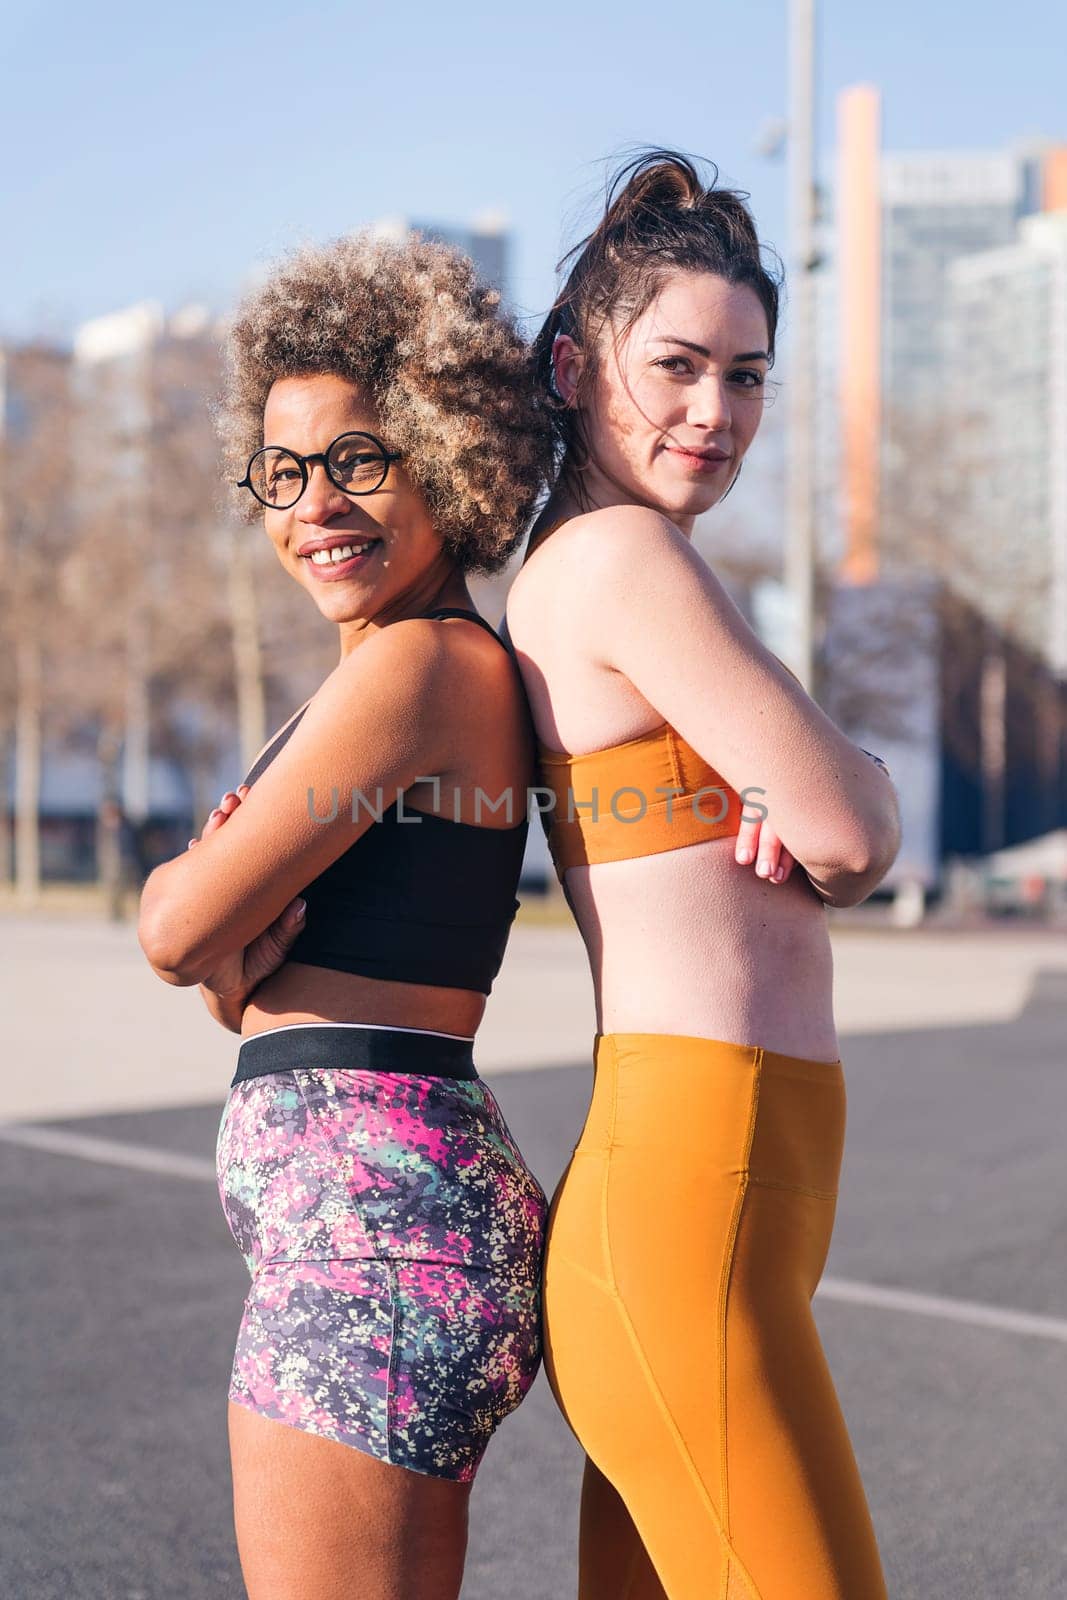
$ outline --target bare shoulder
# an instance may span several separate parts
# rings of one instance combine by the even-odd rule
[[[591,560],[604,567],[616,563],[620,557],[627,558],[649,540],[686,543],[683,534],[662,512],[638,505],[622,505],[594,510],[571,518],[553,533],[536,553],[536,558],[554,551],[556,560],[586,566]]]
[[[568,519],[547,537],[516,576],[508,596],[508,619],[514,622],[528,606],[540,609],[540,601],[549,591],[558,596],[562,592],[593,601],[604,588],[621,580],[628,582],[653,553],[662,554],[666,549],[687,550],[690,546],[681,531],[662,513],[636,504],[594,510]]]
[[[373,687],[378,694],[394,692],[400,697],[430,685],[435,673],[446,666],[454,651],[442,628],[433,620],[420,618],[398,620],[380,628],[343,658],[335,672],[339,687],[357,694]]]
[[[263,781],[296,765],[310,772],[320,763],[330,782],[409,784],[411,772],[437,770],[438,764],[448,765],[457,734],[478,708],[481,715],[499,708],[503,702],[497,675],[510,670],[508,654],[480,628],[470,622],[416,617],[391,622],[373,632],[345,656],[316,691],[302,720]]]
[[[387,699],[402,714],[404,707],[418,707],[422,715],[454,717],[455,707],[504,691],[515,673],[509,652],[482,627],[465,618],[411,618],[391,623],[350,653],[338,670],[344,674],[347,694],[358,706],[369,696],[376,705]]]
[[[314,711],[309,727],[315,728],[325,707],[329,715],[341,707],[357,726],[372,705],[377,716],[392,703],[400,714],[412,704],[431,711],[436,700],[454,691],[458,680],[484,661],[484,672],[500,671],[496,658],[506,656],[477,625],[453,628],[435,619],[411,618],[383,627],[339,663],[310,698],[273,734],[254,759],[253,767],[302,713]]]

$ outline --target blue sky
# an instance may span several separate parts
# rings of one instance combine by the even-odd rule
[[[225,308],[250,270],[299,239],[325,238],[389,213],[462,223],[488,208],[506,213],[514,233],[513,296],[520,310],[535,318],[552,298],[554,263],[601,193],[604,158],[635,142],[671,144],[716,160],[724,180],[747,188],[765,237],[785,247],[785,166],[755,153],[760,129],[786,110],[786,0],[688,6],[543,0],[534,8],[458,0],[447,6],[321,4],[309,10],[271,0],[186,0],[181,7],[7,3],[5,27],[6,79],[0,118],[6,247],[0,255],[0,336],[66,335],[79,320],[149,297],[170,308],[194,298]],[[873,80],[883,87],[886,148],[994,147],[1038,133],[1067,140],[1063,93],[1067,11],[1033,0],[1003,5],[820,0],[820,139],[827,156],[833,141],[833,96],[842,85]]]

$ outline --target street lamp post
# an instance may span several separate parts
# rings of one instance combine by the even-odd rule
[[[789,0],[790,46],[790,88],[788,154],[791,262],[789,289],[789,390],[784,577],[794,622],[792,667],[809,694],[813,691],[814,483],[816,376],[815,301],[816,237],[815,146],[815,0]]]

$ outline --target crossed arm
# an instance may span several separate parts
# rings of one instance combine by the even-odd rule
[[[152,968],[164,981],[178,986],[209,985],[274,924],[294,899],[372,824],[369,806],[351,804],[354,793],[374,799],[379,788],[387,805],[419,777],[437,772],[446,759],[447,697],[459,693],[458,663],[438,628],[425,619],[409,619],[386,627],[345,658],[320,688],[292,737],[226,821],[189,850],[152,871],[142,891],[138,937]],[[227,1026],[232,1026],[237,1002],[211,1010]]]
[[[704,560],[668,518],[641,507],[615,507],[577,518],[565,530],[576,626],[600,665],[621,673],[738,793],[754,788],[767,812],[764,823],[805,871],[816,895],[834,907],[858,905],[879,884],[898,853],[901,838],[898,796],[884,763],[852,742],[806,693],[793,673],[761,643]]]
[[[257,986],[281,966],[303,926],[306,904],[299,896],[291,902],[271,925],[248,946],[234,950],[207,979],[199,984],[201,997],[213,1018],[229,1031],[241,1034],[245,1006]],[[209,817],[201,837],[205,838],[218,829],[234,812],[250,791],[250,785],[241,784],[236,791],[228,791]],[[200,844],[200,837],[189,840],[189,850]]]

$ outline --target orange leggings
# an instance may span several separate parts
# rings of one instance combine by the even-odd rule
[[[842,1066],[700,1037],[619,1033],[596,1036],[594,1095],[579,1143],[553,1200],[545,1266],[545,1362],[556,1399],[588,1457],[582,1493],[579,1600],[885,1600],[886,1590],[867,1502],[810,1304],[829,1250],[844,1137],[845,1091]]]

